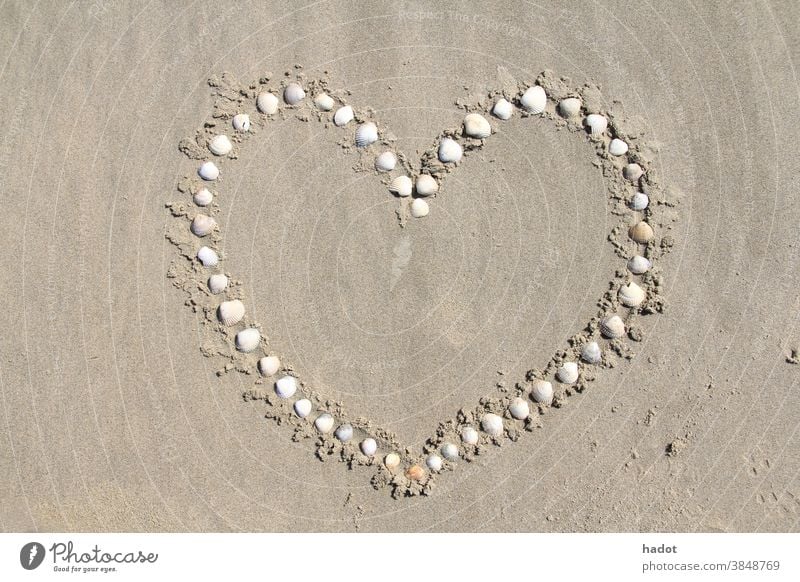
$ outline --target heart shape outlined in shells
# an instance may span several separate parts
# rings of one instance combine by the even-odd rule
[[[652,270],[654,258],[669,251],[671,237],[665,237],[656,246],[652,202],[669,207],[675,204],[663,196],[640,135],[627,135],[604,106],[598,87],[588,84],[573,90],[547,70],[532,83],[517,83],[516,88],[488,91],[485,98],[464,106],[465,118],[460,127],[441,131],[415,167],[401,152],[395,152],[371,110],[354,110],[343,95],[330,91],[324,80],[286,79],[277,87],[266,77],[243,88],[226,75],[208,80],[217,98],[212,116],[193,137],[182,140],[178,148],[191,159],[201,160],[197,178],[186,176],[178,183],[179,192],[192,195],[192,207],[181,201],[166,205],[180,221],[179,230],[166,235],[180,250],[183,260],[172,264],[168,276],[191,297],[187,303],[204,314],[204,322],[221,330],[225,347],[214,354],[229,360],[218,374],[234,369],[246,373],[258,372],[259,378],[243,398],[267,403],[266,417],[294,427],[293,439],[316,437],[316,456],[336,456],[351,468],[363,465],[374,469],[371,481],[375,488],[389,487],[394,497],[429,494],[438,474],[455,468],[459,460],[470,460],[482,447],[508,439],[516,442],[522,433],[540,426],[537,413],[559,406],[566,397],[583,390],[592,377],[587,368],[606,366],[612,353],[623,356],[630,350],[623,340],[640,341],[642,332],[630,322],[639,315],[663,311],[660,275]],[[225,165],[238,157],[237,147],[252,135],[251,122],[264,126],[276,117],[290,115],[305,121],[312,117],[347,136],[339,145],[359,151],[363,160],[385,176],[384,187],[402,202],[397,212],[402,227],[408,219],[424,219],[430,209],[426,200],[440,195],[448,173],[515,116],[522,124],[540,118],[582,133],[594,146],[607,183],[612,213],[628,216],[612,228],[608,238],[618,256],[625,260],[625,269],[617,270],[610,279],[609,290],[598,300],[598,314],[539,370],[532,370],[512,388],[481,399],[474,409],[461,409],[456,418],[441,422],[437,430],[418,450],[404,445],[390,432],[362,418],[353,419],[342,407],[296,377],[291,367],[270,351],[264,334],[247,319],[242,298],[229,285],[230,277],[222,272],[216,247],[221,240],[213,213],[215,196],[207,187],[218,180]],[[271,384],[269,391],[259,388],[267,378]]]

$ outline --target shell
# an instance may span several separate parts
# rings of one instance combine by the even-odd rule
[[[482,115],[475,113],[470,113],[464,119],[464,132],[467,136],[479,139],[483,139],[489,137],[491,134],[491,124]]]
[[[461,440],[465,443],[472,445],[476,445],[479,439],[479,434],[474,428],[470,427],[465,427],[461,432]]]
[[[337,439],[342,442],[347,442],[351,440],[353,436],[354,431],[352,425],[348,424],[341,424],[336,430],[334,434]]]
[[[204,237],[211,233],[216,228],[217,224],[213,217],[203,214],[197,214],[194,218],[191,224],[191,229],[192,233],[199,237]]]
[[[367,122],[362,124],[357,128],[355,136],[355,142],[357,147],[366,147],[378,140],[378,135],[377,126],[371,122]]]
[[[275,382],[275,393],[282,398],[290,398],[297,392],[297,380],[292,376],[283,376]]]
[[[224,291],[227,287],[229,280],[227,276],[223,274],[215,274],[210,276],[207,283],[208,287],[212,294],[218,294]],[[202,247],[207,249],[209,247]]]
[[[552,384],[546,380],[537,379],[533,381],[531,393],[531,397],[535,402],[548,405],[552,404],[554,391]]]
[[[218,318],[225,326],[232,326],[239,322],[243,319],[245,312],[245,306],[239,299],[233,299],[235,300],[225,301],[220,304],[217,311]]]
[[[591,341],[583,346],[581,353],[581,359],[585,362],[592,364],[599,364],[602,360],[602,352],[599,344],[595,341]]]
[[[233,117],[232,122],[234,129],[245,132],[249,131],[251,123],[250,120],[249,115],[242,113],[243,114],[238,114]]]
[[[652,228],[646,221],[642,221],[629,228],[629,237],[636,242],[642,244],[647,244],[655,236]]]
[[[252,328],[247,328],[237,333],[235,337],[236,350],[246,353],[254,351],[260,344],[261,335],[258,329]]]
[[[208,148],[214,155],[221,156],[227,155],[233,149],[233,145],[228,137],[228,136],[221,134],[214,137],[208,144]]]
[[[447,442],[443,444],[440,450],[442,455],[446,460],[450,461],[454,461],[458,460],[459,456],[459,452],[458,448],[455,444]]]
[[[440,187],[437,182],[430,174],[421,174],[416,178],[415,187],[416,193],[420,196],[424,196],[426,197],[436,193]]]
[[[629,148],[628,144],[622,140],[618,138],[613,138],[609,144],[608,149],[609,154],[616,156],[620,156],[625,154],[628,152]]]
[[[334,108],[335,103],[334,99],[325,93],[321,93],[314,98],[314,103],[316,107],[322,111],[330,111]]]
[[[197,206],[204,207],[210,204],[213,200],[213,194],[206,188],[202,188],[196,192],[193,197],[193,201]]]
[[[425,474],[425,470],[420,466],[415,464],[408,468],[405,474],[407,478],[413,481],[420,481],[424,478]]]
[[[605,116],[598,114],[590,114],[583,120],[592,135],[598,135],[603,133],[608,128],[608,121]]]
[[[377,171],[382,172],[388,172],[392,171],[395,167],[397,162],[397,158],[393,152],[389,151],[385,151],[376,157],[374,165]]]
[[[508,408],[509,412],[513,418],[519,420],[523,420],[527,418],[530,414],[530,408],[528,404],[523,398],[515,397],[510,403]]]
[[[272,376],[276,374],[280,368],[280,359],[276,356],[265,356],[260,359],[258,363],[258,368],[260,373],[265,376]]]
[[[334,421],[333,417],[327,413],[323,413],[314,420],[314,425],[318,432],[323,433],[328,433],[333,429]]]
[[[536,85],[527,89],[520,98],[520,103],[527,112],[533,114],[541,114],[545,109],[547,101],[547,97],[544,89],[540,86]]]
[[[420,198],[415,198],[412,202],[410,206],[410,212],[413,218],[417,218],[426,217],[429,213],[429,207],[428,203],[424,200]]]
[[[627,180],[631,181],[635,181],[639,179],[644,173],[644,171],[640,165],[636,163],[628,163],[623,169],[623,175]]]
[[[208,181],[213,181],[218,178],[220,173],[219,169],[214,162],[210,161],[205,161],[198,169],[198,174],[203,180]]]
[[[637,307],[643,303],[646,298],[646,291],[634,282],[631,282],[619,288],[619,299],[622,304],[627,307]]]
[[[430,454],[426,459],[426,465],[430,471],[435,472],[441,471],[443,464],[442,459],[439,455],[435,454]]]
[[[267,91],[259,93],[256,100],[256,105],[259,111],[265,114],[270,115],[277,113],[279,105],[278,97],[270,92]]]
[[[559,368],[556,373],[556,377],[558,381],[564,384],[573,384],[578,380],[579,374],[578,364],[575,362],[564,362]]]
[[[492,114],[496,117],[502,120],[507,120],[512,117],[514,108],[512,103],[501,97],[495,104],[492,110]]]
[[[289,83],[285,88],[283,93],[283,97],[285,102],[290,105],[295,105],[301,102],[305,98],[306,94],[302,87],[297,83]]]
[[[214,250],[207,246],[203,246],[198,250],[197,257],[198,259],[204,267],[213,267],[217,265],[219,260],[218,254]],[[227,277],[226,279],[226,285],[227,283]]]
[[[600,331],[603,336],[610,339],[615,339],[624,336],[625,332],[625,325],[621,318],[617,314],[603,319],[600,324]]]
[[[457,163],[463,158],[463,149],[460,144],[451,138],[446,138],[441,139],[438,150],[438,158],[443,163]]]
[[[582,105],[580,99],[574,97],[570,97],[560,101],[558,106],[559,112],[563,117],[567,118],[576,116],[580,113],[581,105]]]
[[[361,442],[359,446],[362,453],[367,456],[371,457],[376,453],[377,449],[377,443],[374,438],[368,437]]]
[[[631,199],[629,204],[631,208],[636,211],[643,211],[648,207],[649,203],[649,197],[645,194],[641,192],[636,192]]]
[[[406,176],[398,176],[391,181],[389,185],[389,190],[394,194],[401,197],[405,197],[410,196],[413,190],[413,183],[410,177]]]
[[[648,259],[640,255],[636,255],[630,259],[627,264],[627,267],[630,272],[634,274],[639,275],[643,274],[649,270],[652,266],[652,262]]]
[[[393,470],[397,468],[400,464],[401,459],[397,453],[392,452],[388,454],[384,457],[384,464],[388,469]]]
[[[301,418],[305,418],[311,413],[313,406],[311,401],[305,398],[296,401],[293,406],[294,411],[297,416]]]
[[[504,429],[502,417],[492,413],[486,413],[481,419],[481,426],[482,430],[491,436],[495,437],[502,436]]]
[[[333,118],[335,126],[341,127],[345,126],[354,119],[354,112],[352,107],[348,105],[339,108],[335,113]]]

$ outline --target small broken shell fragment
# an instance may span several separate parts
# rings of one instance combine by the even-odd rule
[[[249,131],[251,123],[250,120],[249,115],[242,113],[243,114],[238,114],[233,117],[232,122],[234,129],[245,132]]]
[[[266,91],[259,93],[256,100],[256,104],[259,111],[267,115],[271,115],[277,113],[279,105],[279,101],[277,96],[270,92]]]
[[[343,424],[336,428],[334,435],[339,441],[344,443],[348,442],[352,439],[354,431],[352,425],[348,424]]]
[[[598,114],[590,114],[585,118],[584,122],[591,134],[596,136],[602,134],[607,128],[608,124],[608,120],[605,116]]]
[[[214,155],[221,156],[227,155],[233,149],[233,145],[228,137],[228,136],[221,134],[212,138],[208,144],[208,148]]]
[[[378,135],[377,126],[371,122],[367,122],[360,125],[356,130],[355,139],[356,146],[361,148],[366,147],[378,140]]]
[[[293,406],[294,411],[297,416],[301,418],[306,418],[311,412],[313,407],[312,402],[308,399],[304,398],[296,401]]]
[[[545,110],[547,99],[545,91],[541,86],[536,85],[528,88],[520,98],[520,103],[527,112],[533,114],[540,114]]]
[[[260,359],[258,363],[258,368],[260,373],[264,376],[272,376],[276,374],[280,368],[280,359],[276,356],[265,356]]]
[[[481,426],[482,430],[491,436],[495,437],[502,436],[504,429],[502,417],[492,413],[486,413],[481,419]]]
[[[352,106],[346,105],[341,107],[335,112],[333,120],[334,120],[334,124],[338,127],[345,127],[348,123],[354,119],[354,112]]]
[[[433,472],[437,472],[441,471],[443,464],[442,459],[439,455],[435,454],[430,454],[426,459],[426,464],[429,470]]]
[[[451,443],[444,443],[440,450],[443,457],[447,460],[452,462],[458,460],[459,456],[459,452],[458,448],[455,444]]]
[[[600,331],[603,336],[610,339],[616,339],[625,335],[625,325],[621,318],[617,314],[603,319],[600,324]]]
[[[314,103],[316,107],[322,111],[330,111],[334,108],[335,103],[334,99],[324,92],[317,95],[314,99]]]
[[[601,362],[602,358],[602,352],[599,344],[595,341],[591,341],[583,346],[581,353],[581,359],[585,362],[592,364],[597,364]]]
[[[314,420],[314,425],[318,432],[325,434],[330,432],[333,428],[334,422],[334,418],[328,413],[323,413]]]
[[[305,98],[306,94],[302,87],[297,83],[289,83],[285,88],[283,93],[283,97],[285,102],[290,105],[295,105],[301,102]]]
[[[390,192],[400,197],[407,197],[411,195],[413,190],[413,183],[410,177],[406,176],[399,176],[390,181],[389,188]]]
[[[389,470],[393,470],[399,467],[401,461],[400,456],[396,453],[393,452],[388,454],[384,458],[384,464]]]
[[[531,397],[535,402],[548,405],[552,404],[554,392],[552,384],[546,380],[536,379],[532,381]]]
[[[223,325],[230,326],[234,325],[243,319],[245,312],[245,307],[241,300],[236,299],[228,301],[225,301],[220,304],[217,311],[218,318]]]
[[[556,373],[556,377],[558,381],[564,384],[573,384],[578,380],[579,374],[578,364],[575,362],[564,362],[559,368]]]
[[[425,474],[425,470],[420,466],[415,464],[408,468],[405,474],[408,479],[414,481],[420,481],[424,478]]]
[[[639,179],[644,173],[644,171],[640,165],[636,163],[628,163],[623,169],[623,175],[627,180],[631,181],[635,181]]]
[[[198,174],[203,180],[208,181],[214,181],[218,178],[220,173],[219,169],[214,162],[210,161],[205,161],[198,169]]]
[[[523,420],[527,418],[530,414],[530,408],[528,404],[523,398],[515,397],[510,403],[508,409],[510,414],[514,419]]]
[[[457,163],[463,158],[463,149],[460,144],[451,138],[445,137],[440,142],[438,150],[438,159],[443,163]]]
[[[479,439],[479,435],[477,431],[472,427],[465,427],[461,432],[461,439],[464,443],[468,444],[473,445],[477,444]]]
[[[410,212],[413,218],[421,218],[427,216],[429,213],[430,208],[428,203],[424,200],[420,198],[415,198],[412,202],[410,206]]]
[[[198,250],[197,257],[198,259],[204,267],[213,267],[217,265],[219,260],[218,254],[214,250],[207,246],[203,246]],[[227,286],[227,277],[225,283]]]
[[[237,333],[235,337],[235,345],[237,350],[244,353],[248,353],[254,351],[260,344],[261,337],[258,329],[252,328],[247,328]]]
[[[193,200],[196,205],[202,207],[208,206],[213,200],[213,194],[206,188],[202,188],[196,192],[193,197]]]
[[[224,291],[227,287],[229,281],[227,276],[223,274],[215,274],[210,276],[207,283],[208,287],[212,294],[218,294]],[[205,249],[212,250],[207,247],[202,247]]]
[[[652,240],[654,236],[653,228],[645,221],[642,221],[630,227],[629,232],[629,237],[636,242],[640,244],[646,244]]]
[[[204,214],[196,215],[191,224],[191,229],[192,233],[199,237],[204,237],[211,233],[216,228],[217,224],[214,218]]]
[[[286,375],[282,377],[275,382],[275,391],[278,396],[282,398],[290,398],[297,392],[297,381],[295,377]]]
[[[648,259],[640,255],[636,255],[629,260],[627,264],[627,267],[630,272],[634,274],[639,275],[646,273],[652,266],[652,262]]]
[[[560,101],[558,107],[560,115],[566,118],[577,116],[580,112],[581,107],[581,103],[580,99],[574,97],[570,97]]]
[[[622,140],[618,138],[613,138],[609,144],[608,149],[609,153],[614,156],[619,156],[623,155],[627,153],[629,148],[628,144]]]
[[[440,187],[437,182],[430,174],[420,174],[417,178],[415,184],[416,193],[420,196],[424,196],[426,197],[436,193]]]
[[[478,139],[485,139],[491,135],[491,125],[482,115],[475,113],[469,113],[464,119],[464,132],[467,136]]]
[[[377,443],[374,438],[368,437],[361,442],[359,446],[362,453],[367,456],[370,457],[374,456],[377,451]]]
[[[634,308],[637,307],[643,303],[646,297],[646,291],[634,282],[630,282],[625,285],[621,286],[618,294],[620,302],[625,306]]]
[[[648,207],[649,203],[649,197],[645,193],[641,192],[636,192],[631,199],[629,203],[632,210],[639,211],[643,211]]]
[[[496,117],[502,120],[507,120],[511,118],[513,114],[513,104],[505,99],[501,97],[495,104],[492,110],[492,114]]]
[[[377,171],[382,172],[389,172],[393,170],[396,165],[397,159],[394,153],[390,151],[385,151],[376,157],[374,165]]]

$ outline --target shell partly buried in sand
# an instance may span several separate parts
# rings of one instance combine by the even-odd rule
[[[468,136],[477,139],[485,139],[491,135],[491,126],[488,120],[480,114],[475,113],[471,113],[464,117],[463,127],[464,125],[464,133]]]
[[[354,119],[354,111],[352,107],[348,105],[346,105],[339,108],[335,113],[333,118],[334,124],[338,127],[344,127]]]
[[[429,204],[424,200],[420,198],[415,198],[412,202],[410,206],[410,212],[413,218],[420,218],[424,217],[428,215],[430,210]]]
[[[556,373],[556,377],[558,381],[564,384],[573,384],[579,379],[579,370],[577,362],[564,362],[558,369]]]
[[[204,237],[213,232],[217,225],[215,219],[205,214],[196,215],[191,224],[191,232],[199,237]]]
[[[193,196],[193,201],[197,206],[204,207],[209,205],[213,200],[213,195],[209,189],[205,188],[200,188]]]
[[[567,118],[576,117],[580,112],[582,106],[580,99],[573,97],[569,97],[560,101],[558,105],[558,110],[561,116]]]
[[[637,163],[628,163],[623,169],[623,175],[627,180],[632,181],[636,181],[640,179],[644,173],[643,168]]]
[[[198,250],[197,257],[198,259],[204,267],[213,267],[217,265],[219,261],[219,257],[216,251],[207,246],[203,246]],[[226,286],[227,284],[227,277],[226,279]]]
[[[277,96],[270,92],[267,91],[259,93],[256,102],[257,109],[262,113],[268,115],[272,115],[278,112],[279,104],[279,100]]]
[[[218,294],[223,292],[227,288],[229,281],[228,277],[223,274],[214,274],[209,277],[207,284],[209,291],[213,294]],[[207,249],[209,247],[202,247]]]
[[[413,191],[413,183],[410,177],[406,176],[399,176],[390,181],[389,188],[390,192],[400,197],[407,197],[411,195]]]
[[[261,358],[258,363],[258,368],[260,373],[264,376],[273,376],[279,371],[280,367],[280,359],[276,356],[266,356]]]
[[[481,426],[482,430],[491,436],[498,437],[502,435],[504,430],[503,419],[499,416],[492,413],[486,413],[481,419]]]
[[[654,236],[653,228],[645,221],[642,221],[629,228],[629,237],[636,242],[640,244],[646,244],[652,240]]]
[[[542,404],[549,405],[552,403],[554,394],[552,383],[541,379],[534,379],[532,383],[531,392],[531,398],[536,402]]]
[[[637,255],[630,258],[627,264],[627,267],[630,272],[634,274],[639,275],[646,273],[652,266],[652,262],[645,257],[640,255]]]
[[[591,364],[599,364],[602,360],[602,352],[599,344],[595,341],[591,341],[584,345],[581,351],[581,359],[585,362]]]
[[[233,300],[225,301],[220,304],[217,311],[218,318],[220,322],[227,326],[231,326],[240,322],[243,318],[245,314],[245,307],[241,300],[235,299]]]
[[[435,178],[428,174],[420,174],[417,178],[415,184],[415,190],[418,196],[430,196],[438,192],[439,186]]]
[[[395,167],[397,162],[397,157],[393,152],[389,151],[385,151],[376,157],[375,162],[375,169],[380,172],[388,172],[392,171]]]
[[[463,149],[460,144],[451,138],[445,137],[440,142],[438,150],[438,159],[443,163],[457,163],[462,159],[463,153]]]
[[[297,380],[292,376],[283,376],[275,382],[275,391],[278,396],[282,398],[290,398],[297,392]]]
[[[407,469],[405,474],[407,478],[413,481],[420,481],[424,479],[425,475],[425,470],[421,466],[417,465],[413,465]]]
[[[289,105],[297,105],[305,98],[306,94],[303,88],[297,83],[290,83],[285,87],[283,95],[284,101]]]
[[[233,145],[227,135],[221,134],[211,139],[208,145],[208,148],[214,155],[221,156],[227,155],[233,149]]]
[[[625,325],[621,318],[617,314],[603,319],[600,324],[600,331],[603,336],[609,339],[616,339],[625,335]]]
[[[608,126],[608,120],[605,116],[598,114],[591,114],[585,117],[584,123],[592,136],[597,136],[605,132]]]
[[[362,148],[370,145],[378,140],[378,132],[376,124],[372,122],[366,122],[358,126],[355,136],[355,142],[357,147]]]
[[[242,113],[234,116],[232,120],[232,125],[237,131],[241,131],[245,132],[249,131],[251,124],[250,120],[249,115]]]
[[[237,350],[244,353],[248,353],[253,351],[259,347],[261,338],[259,330],[254,328],[247,328],[237,333],[235,337],[235,345]]]
[[[530,408],[528,402],[522,398],[516,397],[513,398],[508,407],[509,413],[515,420],[524,420],[530,416]]]
[[[547,97],[545,91],[541,86],[535,85],[527,89],[520,98],[520,103],[527,113],[538,114],[542,113],[545,109],[547,101]]]
[[[333,417],[328,413],[324,413],[315,418],[314,425],[317,431],[324,434],[329,433],[333,428],[335,422]]]
[[[370,457],[374,456],[377,451],[377,443],[374,438],[368,437],[363,440],[360,444],[359,447],[362,453],[367,456]]]
[[[513,114],[514,108],[513,104],[507,100],[501,97],[495,104],[492,109],[492,114],[496,117],[502,120],[507,120],[511,118]]]
[[[313,408],[312,402],[308,399],[304,398],[296,401],[293,406],[293,409],[296,415],[301,418],[306,418],[311,412]]]
[[[314,104],[319,110],[324,111],[331,111],[335,105],[334,99],[326,93],[321,93],[314,97]]]
[[[633,308],[637,307],[643,303],[646,297],[646,291],[634,282],[630,282],[625,285],[621,286],[618,294],[620,302],[627,307],[631,307]]]
[[[205,161],[198,169],[198,174],[203,180],[208,181],[214,181],[218,179],[220,173],[219,169],[214,162],[210,161]]]

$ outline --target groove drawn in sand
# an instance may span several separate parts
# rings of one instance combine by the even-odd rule
[[[394,138],[376,119],[374,110],[349,105],[347,91],[333,91],[325,80],[307,78],[298,70],[273,83],[269,74],[245,87],[226,74],[208,80],[215,98],[214,111],[192,138],[182,140],[178,149],[199,164],[197,176],[185,176],[177,186],[184,199],[166,205],[177,220],[166,236],[180,250],[181,259],[172,262],[167,276],[187,294],[187,306],[202,315],[208,338],[201,353],[220,362],[218,375],[232,371],[257,376],[243,400],[266,403],[266,417],[293,430],[292,440],[313,440],[319,460],[335,458],[352,468],[365,467],[372,470],[371,483],[376,489],[389,488],[395,497],[429,494],[442,473],[456,469],[459,462],[469,462],[491,445],[499,446],[541,426],[537,417],[563,405],[566,398],[584,390],[595,377],[595,371],[633,357],[628,341],[642,341],[639,316],[663,311],[662,281],[656,261],[674,244],[669,234],[679,196],[660,185],[653,164],[654,150],[639,133],[625,133],[625,124],[604,101],[598,86],[588,83],[576,89],[569,86],[569,80],[545,71],[532,83],[506,80],[501,87],[475,99],[455,101],[466,114],[462,125],[442,131],[416,163],[394,147]],[[481,148],[506,124],[550,123],[555,130],[566,130],[593,144],[597,157],[594,162],[608,186],[609,212],[620,217],[607,237],[621,263],[609,279],[608,289],[598,301],[596,315],[540,368],[533,368],[512,387],[501,381],[476,406],[460,409],[454,418],[441,422],[435,433],[420,446],[406,446],[392,433],[353,413],[297,377],[290,363],[271,351],[265,332],[243,312],[241,283],[223,270],[224,258],[219,256],[221,236],[214,216],[220,211],[212,188],[224,170],[234,171],[240,147],[275,118],[314,122],[342,135],[339,145],[359,158],[354,171],[376,173],[387,195],[398,198],[396,213],[401,228],[410,220],[436,221],[435,197],[448,195],[446,177],[473,151]],[[412,240],[404,238],[392,251],[388,288],[396,286],[412,256]]]

